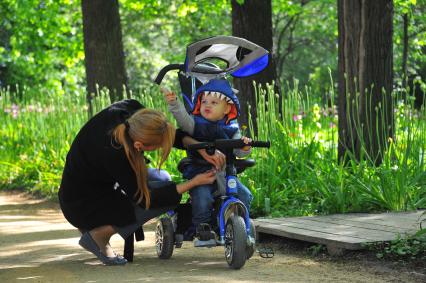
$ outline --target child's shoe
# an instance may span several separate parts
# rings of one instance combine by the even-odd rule
[[[211,239],[215,239],[216,234],[212,231],[210,224],[206,223],[200,223],[197,227],[196,232],[196,236],[199,240],[204,241],[210,240]]]
[[[197,239],[195,240],[194,245],[196,247],[213,247],[217,245],[216,240],[216,234],[213,230],[212,232],[210,225],[207,223],[201,223],[197,226],[196,235]]]

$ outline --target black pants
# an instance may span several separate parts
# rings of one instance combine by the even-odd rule
[[[120,236],[124,239],[125,239],[133,233],[141,226],[148,221],[165,213],[170,210],[172,210],[175,208],[174,206],[161,208],[151,209],[146,210],[135,204],[134,206],[135,208],[136,222],[125,226],[121,227],[114,226],[115,229]]]
[[[161,215],[165,213],[170,210],[176,208],[172,206],[146,210],[142,208],[136,204],[134,204],[135,213],[136,217],[136,222],[122,227],[114,226],[115,229],[119,235],[125,239],[133,233],[140,227],[149,220]],[[148,186],[152,189],[158,188],[163,186],[164,182],[170,181],[171,179],[170,175],[164,170],[159,171],[156,169],[148,168]]]

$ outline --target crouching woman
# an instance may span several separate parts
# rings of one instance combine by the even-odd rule
[[[109,243],[111,236],[117,233],[125,239],[147,221],[176,206],[181,201],[181,194],[199,185],[213,183],[215,179],[214,171],[201,174],[186,182],[179,184],[170,181],[170,177],[167,172],[147,168],[143,151],[161,150],[159,168],[167,158],[173,146],[181,148],[192,140],[184,132],[175,129],[161,112],[145,108],[135,100],[125,100],[114,104],[101,111],[87,122],[78,133],[68,152],[58,195],[62,211],[66,219],[82,233],[79,243],[82,247],[91,252],[102,262],[109,265],[123,265],[128,261],[114,252]]]

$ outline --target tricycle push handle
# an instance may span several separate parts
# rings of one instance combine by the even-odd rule
[[[184,71],[184,64],[169,64],[161,69],[154,81],[156,84],[160,85],[163,79],[167,72],[171,71],[172,70],[177,70]]]

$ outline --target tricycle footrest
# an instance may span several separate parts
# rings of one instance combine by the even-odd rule
[[[211,239],[206,241],[202,241],[198,239],[197,238],[194,242],[194,247],[213,247],[217,246],[216,241],[217,240]]]

